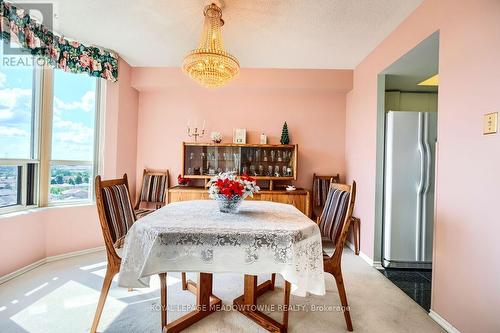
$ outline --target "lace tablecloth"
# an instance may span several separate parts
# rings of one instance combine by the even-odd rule
[[[238,214],[219,213],[217,202],[208,200],[178,202],[169,204],[134,223],[128,233],[125,241],[119,278],[119,285],[128,288],[149,286],[149,276],[163,272],[179,271],[216,273],[221,272],[232,272],[256,275],[270,273],[279,273],[292,284],[292,293],[299,296],[305,296],[307,292],[319,295],[325,295],[325,288],[320,230],[316,224],[291,205],[262,201],[243,201]]]

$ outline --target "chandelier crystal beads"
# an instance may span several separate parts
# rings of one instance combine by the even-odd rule
[[[210,88],[214,88],[222,86],[226,84],[238,74],[240,68],[238,60],[232,55],[225,51],[221,32],[221,28],[224,23],[222,19],[222,11],[216,4],[210,4],[205,7],[204,12],[205,20],[202,34],[199,43],[198,48],[189,52],[184,59],[183,64],[183,71],[187,73],[191,78],[202,85]]]

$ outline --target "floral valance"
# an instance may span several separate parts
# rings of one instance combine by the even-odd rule
[[[113,52],[98,47],[90,46],[86,46],[76,41],[70,41],[63,37],[55,34],[43,25],[38,23],[28,15],[28,12],[11,4],[4,1],[0,1],[0,29],[3,41],[8,44],[17,43],[24,50],[35,56],[42,57],[52,66],[69,72],[80,73],[86,73],[91,76],[98,77],[108,80],[117,81],[118,73],[118,56]]]

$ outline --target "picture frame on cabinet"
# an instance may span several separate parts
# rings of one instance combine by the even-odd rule
[[[242,128],[235,128],[237,129],[233,129],[233,143],[238,144],[246,144],[246,129]]]

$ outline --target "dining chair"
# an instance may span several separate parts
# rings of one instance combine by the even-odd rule
[[[144,169],[141,190],[134,209],[137,220],[151,213],[157,209],[162,207],[167,203],[167,199],[169,183],[169,174],[168,170],[162,171],[153,171],[148,169]]]
[[[312,214],[311,219],[315,220],[320,216],[322,212],[328,195],[329,187],[331,182],[340,183],[340,175],[318,175],[315,173],[313,174],[312,191]]]
[[[340,183],[340,175],[338,174],[334,176],[322,175],[317,175],[315,172],[313,175],[313,182],[312,199],[313,205],[312,214],[311,218],[316,221],[321,215],[323,211],[330,187],[330,182],[336,183]],[[353,237],[355,254],[359,256],[360,240],[360,219],[353,216],[351,219],[351,225]]]
[[[96,332],[105,303],[113,278],[119,272],[120,268],[124,239],[128,231],[136,220],[130,197],[127,176],[125,173],[122,179],[102,180],[99,174],[95,180],[95,186],[96,204],[102,232],[104,239],[108,263],[100,296],[90,333]],[[162,329],[166,324],[166,273],[160,273],[161,294],[161,310]]]
[[[323,255],[324,271],[333,275],[335,279],[344,314],[345,319],[348,331],[353,331],[353,328],[348,305],[346,293],[341,270],[341,264],[342,254],[352,219],[356,193],[356,183],[353,181],[352,185],[340,184],[332,182],[329,187],[329,190],[324,209],[318,220],[318,224],[322,234],[333,242],[334,246],[334,253],[330,256],[323,251]]]

